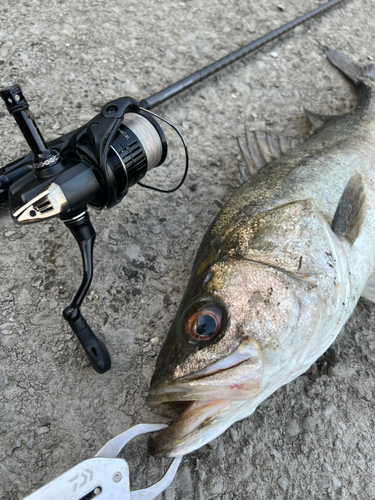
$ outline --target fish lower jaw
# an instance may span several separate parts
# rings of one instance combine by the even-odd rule
[[[210,401],[195,401],[190,404],[183,413],[174,420],[167,428],[162,430],[155,436],[150,438],[150,453],[156,456],[173,458],[178,457],[191,452],[207,443],[224,431],[216,425],[216,417],[232,402],[228,400],[212,400]],[[222,421],[219,417],[218,422]]]
[[[238,401],[253,400],[258,394],[258,390],[250,390],[239,385],[213,391],[207,390],[208,391],[197,392],[188,391],[162,392],[158,391],[154,393],[151,390],[147,397],[146,402],[150,407],[154,408],[164,403],[191,402],[209,402],[219,400]]]

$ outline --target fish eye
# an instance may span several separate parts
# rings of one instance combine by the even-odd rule
[[[220,333],[223,321],[223,315],[221,310],[217,305],[209,304],[200,304],[189,311],[185,319],[184,328],[185,333],[189,339],[196,341],[204,342],[210,340]]]

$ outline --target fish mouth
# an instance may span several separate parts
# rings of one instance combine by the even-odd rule
[[[213,399],[246,400],[251,399],[259,392],[261,384],[263,363],[256,357],[252,357],[231,367],[213,372],[207,372],[203,370],[191,376],[186,376],[173,381],[166,381],[152,388],[147,398],[147,403],[151,406],[157,406],[165,402],[188,401],[205,401]]]
[[[169,402],[191,401],[190,405],[168,427],[150,439],[150,450],[153,455],[164,457],[178,457],[190,452],[202,446],[219,435],[237,419],[241,406],[255,399],[262,391],[263,364],[259,357],[240,353],[236,352],[192,375],[185,376],[174,381],[165,381],[152,387],[147,400],[148,404],[155,407],[163,403]]]

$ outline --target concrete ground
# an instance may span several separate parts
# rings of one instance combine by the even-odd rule
[[[236,136],[243,137],[245,124],[285,134],[309,134],[303,106],[329,115],[351,109],[356,99],[351,87],[326,60],[322,47],[327,45],[345,52],[360,64],[368,64],[375,55],[375,25],[372,0],[351,0],[216,76],[156,110],[181,128],[189,145],[192,167],[185,185],[176,194],[162,195],[135,186],[119,206],[90,215],[97,232],[94,281],[83,310],[93,329],[109,348],[113,364],[108,374],[97,375],[60,314],[78,287],[82,267],[75,241],[58,219],[34,226],[14,226],[5,203],[0,208],[0,499],[20,499],[66,470],[92,455],[110,438],[139,422],[169,422],[169,409],[149,410],[145,401],[156,357],[182,296],[195,252],[209,223],[230,194],[239,160]],[[161,0],[108,2],[103,0],[24,0],[3,0],[0,11],[0,58],[1,84],[19,81],[46,139],[52,139],[84,123],[97,113],[105,102],[125,94],[140,100],[320,4],[315,0],[284,1],[280,0],[183,1]],[[249,418],[236,424],[217,440],[184,458],[175,481],[160,498],[174,499],[375,499],[375,410],[375,307],[362,299],[334,345],[339,361],[332,378],[324,377],[313,383],[303,376],[276,392]],[[148,456],[146,437],[127,447],[133,488],[143,487],[157,480],[170,462]],[[0,109],[1,161],[3,165],[27,152],[27,146],[4,106]],[[148,183],[174,185],[183,173],[181,145],[170,135],[170,164],[147,176]]]

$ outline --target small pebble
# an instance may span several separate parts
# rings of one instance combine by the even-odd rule
[[[45,434],[49,432],[49,427],[45,426],[44,426],[42,427],[41,427],[36,430],[36,434],[39,435]]]
[[[221,477],[217,477],[211,476],[208,481],[207,487],[211,495],[215,495],[220,494],[223,490],[223,478]]]
[[[239,435],[236,429],[232,427],[230,427],[229,432],[232,439],[235,443],[239,441]]]
[[[37,276],[32,279],[31,284],[34,287],[38,287],[42,281],[42,278],[41,278]]]
[[[278,483],[280,487],[283,491],[286,491],[288,486],[288,480],[283,476],[282,476],[278,479]]]
[[[162,231],[162,229],[160,225],[154,225],[150,226],[150,231],[154,234],[160,234]]]
[[[300,432],[300,429],[297,420],[292,420],[289,425],[287,431],[289,435],[293,437],[297,436]]]
[[[168,306],[172,304],[172,301],[168,294],[165,294],[163,300],[163,304],[166,306]]]
[[[206,478],[206,472],[203,470],[198,470],[197,473],[198,471],[198,476],[201,482],[202,481]]]
[[[4,330],[10,328],[14,326],[14,323],[5,323],[1,325],[0,326],[0,330]]]
[[[19,440],[15,440],[11,445],[8,450],[7,453],[9,455],[11,455],[14,450],[21,447],[21,441]]]
[[[52,420],[50,416],[48,415],[44,415],[46,416],[41,417],[39,423],[41,427],[44,427],[50,424]]]
[[[58,305],[58,302],[54,299],[52,299],[49,304],[49,308],[50,310],[54,310]]]
[[[333,475],[331,475],[332,485],[334,490],[337,490],[340,486],[341,488],[341,484],[337,477]]]

